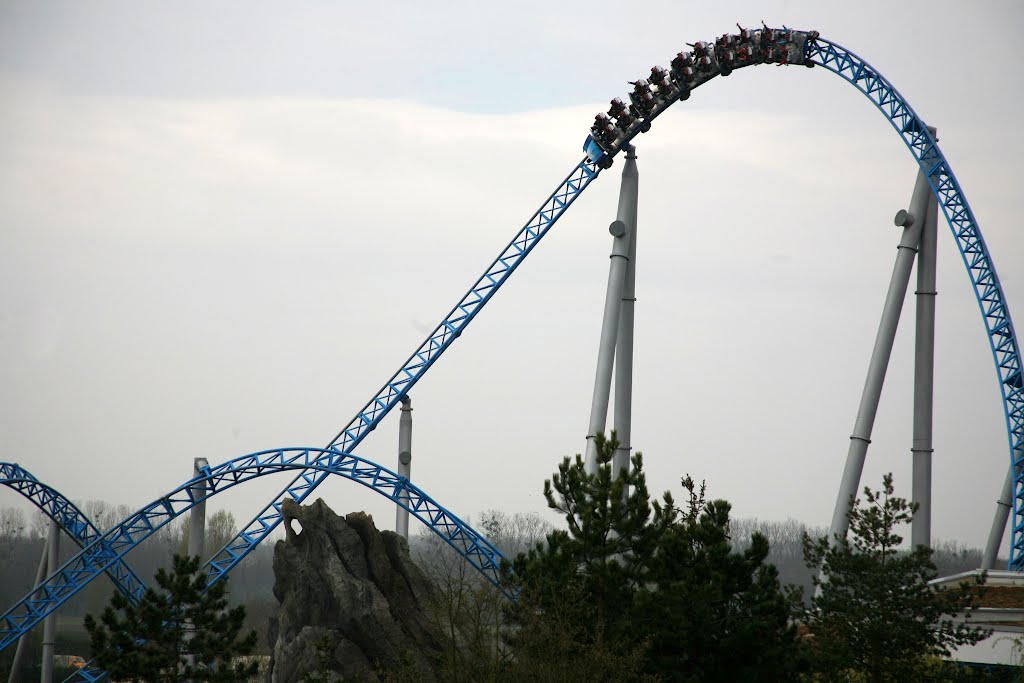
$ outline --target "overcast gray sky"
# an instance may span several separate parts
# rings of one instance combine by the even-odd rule
[[[528,3],[0,2],[0,458],[20,463],[70,497],[142,505],[186,479],[196,455],[218,462],[266,447],[326,444],[405,359],[576,162],[594,112],[689,43],[761,21],[817,30],[872,62],[932,126],[972,204],[1017,320],[1024,297],[1024,254],[1016,164],[1023,156],[1019,44],[1007,28],[1024,20],[1017,2],[792,2],[648,3],[626,16],[621,2]],[[634,445],[645,453],[651,490],[676,489],[683,474],[706,479],[711,495],[732,500],[737,515],[828,524],[899,235],[891,217],[910,200],[916,165],[888,123],[863,96],[824,69],[756,67],[704,86],[639,139],[640,191]],[[560,459],[584,446],[618,182],[619,163],[589,189],[414,392],[414,480],[445,506],[468,518],[485,509],[543,510],[542,483]],[[947,227],[941,226],[939,264],[934,535],[982,546],[1009,458],[999,393],[983,323]],[[909,497],[913,308],[910,294],[863,479],[876,486],[888,470]],[[365,508],[390,529],[394,512],[367,490],[339,479],[317,490],[339,512]],[[211,501],[248,521],[288,480],[280,476],[234,490]],[[359,447],[359,454],[392,467],[396,463],[397,411]],[[0,494],[0,505],[18,505],[16,494]]]

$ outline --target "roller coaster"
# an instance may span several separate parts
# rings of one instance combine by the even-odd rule
[[[0,617],[0,651],[13,643],[104,571],[131,600],[137,600],[145,586],[124,562],[124,556],[139,543],[195,505],[224,490],[268,474],[293,470],[297,477],[205,565],[208,586],[222,579],[282,522],[285,506],[305,500],[327,477],[334,475],[355,481],[406,509],[457,551],[489,581],[499,586],[501,553],[489,541],[410,482],[408,478],[354,454],[355,449],[442,356],[572,204],[638,135],[649,132],[656,118],[676,102],[687,100],[695,88],[737,69],[765,64],[823,68],[847,81],[869,99],[887,119],[913,155],[952,232],[978,302],[995,365],[1005,420],[1012,477],[1012,515],[1009,569],[1024,571],[1024,393],[1020,349],[992,259],[967,200],[933,133],[899,93],[877,70],[857,55],[811,31],[766,27],[725,34],[713,41],[696,43],[672,59],[670,68],[654,67],[649,78],[636,80],[628,104],[616,97],[607,113],[599,112],[584,144],[584,156],[415,351],[324,448],[285,448],[250,454],[207,468],[102,534],[71,502],[16,464],[0,464],[1,481],[47,513],[82,549]],[[88,666],[68,680],[102,681],[106,673]]]

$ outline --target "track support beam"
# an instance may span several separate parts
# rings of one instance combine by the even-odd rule
[[[189,524],[188,547],[187,552],[189,556],[199,556],[201,561],[205,559],[206,501],[205,502],[206,490],[205,483],[194,486],[191,490],[195,499],[203,499],[190,510]],[[207,458],[195,458],[193,465],[193,477],[201,475],[202,468],[207,468],[209,464]]]
[[[411,479],[411,463],[412,415],[411,398],[406,396],[401,399],[402,405],[400,415],[398,455],[398,463],[397,474],[407,480]],[[396,509],[396,533],[408,541],[409,525],[409,511],[399,505]],[[403,493],[399,498],[408,505],[410,499],[408,493]]]
[[[635,215],[638,191],[638,173],[636,163],[635,148],[629,145],[622,174],[617,216],[609,228],[613,241],[602,323],[595,380],[587,439],[585,459],[586,470],[592,473],[597,470],[597,460],[596,435],[605,431],[611,390],[611,385],[622,306],[623,291],[629,258],[631,224]]]
[[[914,392],[913,403],[912,472],[912,502],[918,505],[911,526],[911,545],[931,547],[933,424],[933,406],[936,282],[937,202],[933,194],[929,193],[928,202],[920,237],[917,259],[917,267]],[[930,127],[930,131],[934,137],[936,130]]]
[[[43,633],[41,671],[40,683],[52,683],[53,676],[57,630],[56,611],[52,611],[44,618]],[[59,546],[61,530],[56,520],[50,520],[47,542],[47,571],[51,573],[60,567]]]
[[[629,240],[627,264],[621,299],[621,306],[617,336],[615,362],[613,426],[618,442],[614,457],[612,473],[614,478],[621,471],[628,470],[630,461],[631,445],[632,384],[634,355],[633,350],[634,338],[637,231],[638,197],[633,197],[633,212],[627,236]],[[635,149],[629,154],[635,159]],[[628,496],[628,491],[624,491],[624,496]]]
[[[871,436],[886,372],[922,229],[925,222],[931,191],[925,174],[920,171],[915,185],[909,211],[901,210],[897,214],[895,223],[903,229],[873,349],[856,419],[828,536],[833,541],[846,535],[849,524],[848,515],[852,499],[856,497]]]
[[[20,680],[24,680],[20,676],[21,661],[24,655],[28,632],[18,640],[11,666],[8,679],[8,683],[16,683]],[[43,547],[33,586],[38,586],[48,574],[48,559],[49,549],[48,544]]]
[[[1008,470],[997,501],[995,513],[991,529],[983,556],[981,570],[994,569],[1011,510],[1013,497],[1013,489],[1015,478],[1012,464]]]

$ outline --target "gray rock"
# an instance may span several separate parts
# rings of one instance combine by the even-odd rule
[[[390,531],[378,532],[370,516],[360,511],[342,518],[331,511],[322,500],[303,507],[289,500],[282,507],[287,539],[277,542],[274,553],[274,595],[281,604],[277,617],[272,620],[269,638],[273,651],[268,677],[269,683],[297,683],[305,674],[324,673],[317,681],[378,681],[381,672],[400,668],[407,674],[413,670],[418,681],[435,681],[434,665],[444,653],[446,640],[441,630],[430,617],[437,599],[436,590],[410,558],[406,541]]]

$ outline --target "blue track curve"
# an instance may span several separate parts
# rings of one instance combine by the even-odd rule
[[[100,532],[93,522],[68,499],[58,491],[40,481],[29,472],[15,463],[0,463],[0,484],[12,489],[23,495],[53,520],[83,549],[99,537]],[[136,603],[146,588],[143,582],[123,560],[119,560],[105,570],[115,585],[132,603]],[[103,670],[93,667],[91,661],[83,668],[75,671],[64,683],[101,681],[106,674]]]
[[[996,368],[1004,411],[1010,454],[1010,463],[1016,473],[1013,494],[1013,519],[1009,569],[1017,571],[1024,570],[1024,439],[1024,387],[1020,349],[1002,288],[990,254],[966,197],[934,137],[922,120],[889,82],[861,58],[835,43],[820,38],[807,42],[805,56],[806,62],[821,66],[845,79],[871,100],[892,124],[920,165],[945,216],[969,275],[982,315]]]
[[[493,584],[500,587],[500,562],[504,557],[489,541],[406,479],[388,469],[352,454],[346,454],[336,449],[289,448],[254,453],[205,469],[201,473],[135,513],[97,538],[48,577],[0,617],[0,651],[7,647],[102,572],[120,561],[123,556],[156,531],[201,501],[251,479],[288,470],[299,470],[301,479],[338,475],[359,483],[402,506],[455,549]],[[202,487],[205,495],[196,494]],[[41,591],[42,597],[32,597]]]
[[[729,70],[765,63],[819,65],[851,82],[873,102],[899,132],[926,174],[950,225],[979,301],[996,363],[1009,440],[1011,461],[1018,473],[1014,491],[1014,516],[1010,568],[1024,570],[1024,427],[1024,404],[1019,347],[992,260],[964,195],[932,134],[896,90],[873,68],[848,50],[818,37],[817,33],[783,29],[765,29],[779,42],[768,55],[733,64]],[[688,98],[691,90],[724,72],[716,60],[711,67],[684,89],[671,86],[650,112],[619,133],[613,144],[597,150],[591,136],[585,145],[588,154],[550,196],[417,350],[329,444],[349,453],[372,431],[459,335],[565,211],[634,136],[649,130],[653,120],[678,100]],[[213,558],[207,568],[211,583],[227,572],[280,523],[279,505],[286,498],[303,501],[323,479],[314,473],[311,477],[298,477]]]
[[[601,170],[585,157],[569,174],[513,238],[427,338],[359,412],[326,446],[350,453],[402,399],[412,387],[450,346],[584,189],[596,178]],[[207,564],[208,583],[213,583],[229,571],[280,523],[280,506],[287,497],[301,503],[327,475],[314,471],[296,478],[284,489],[221,550]]]
[[[0,484],[12,489],[23,495],[53,520],[82,548],[88,546],[100,536],[100,532],[86,515],[58,491],[41,482],[29,472],[15,463],[0,463]],[[133,602],[137,601],[146,588],[142,580],[121,560],[105,569],[115,586]]]

